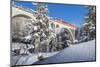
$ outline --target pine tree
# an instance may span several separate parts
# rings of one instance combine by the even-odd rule
[[[83,25],[82,26],[82,33],[80,34],[84,34],[82,35],[87,37],[87,41],[88,40],[94,39],[96,35],[95,34],[96,30],[95,32],[96,19],[96,7],[94,6],[86,6],[86,8],[88,11],[87,15],[85,16],[85,20]]]

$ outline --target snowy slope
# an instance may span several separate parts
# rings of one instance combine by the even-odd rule
[[[38,60],[37,56],[38,58],[37,54],[32,54],[28,55],[24,55],[12,56],[11,61],[12,59],[11,65],[29,65],[38,61]],[[52,52],[48,53],[40,53],[45,57],[50,57],[58,53],[59,52]]]
[[[95,53],[95,40],[91,41],[78,44],[75,45],[70,47],[63,50],[57,54],[45,60],[36,62],[37,63],[32,63],[35,64],[42,64],[55,63],[69,62],[74,62],[78,61],[76,62],[81,61],[95,61],[96,60],[95,56],[96,58]]]

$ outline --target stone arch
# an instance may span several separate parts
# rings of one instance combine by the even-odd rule
[[[69,40],[73,43],[74,40],[72,32],[68,29],[64,28],[61,29],[64,29],[64,32],[69,35]]]
[[[33,19],[31,17],[24,14],[20,14],[13,16],[12,19],[16,17],[23,17]]]
[[[32,18],[28,16],[23,14],[18,14],[20,15],[16,15],[12,17],[11,28],[12,36],[15,35],[21,37],[19,36],[23,36],[25,35],[21,33],[24,31],[22,31],[24,27],[24,24],[29,20],[27,19],[32,19]]]

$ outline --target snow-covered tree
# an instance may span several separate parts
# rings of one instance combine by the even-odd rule
[[[88,11],[85,17],[85,20],[82,26],[81,31],[81,35],[80,33],[81,37],[80,37],[82,41],[87,41],[93,39],[95,39],[96,33],[96,27],[95,29],[96,23],[96,7],[94,6],[86,6],[86,8]]]

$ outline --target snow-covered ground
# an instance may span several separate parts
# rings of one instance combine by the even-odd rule
[[[96,51],[95,46],[96,48],[95,41],[96,40],[91,40],[93,41],[83,42],[85,43],[76,44],[70,47],[66,48],[57,54],[45,60],[39,61],[35,63],[32,64],[43,64],[56,63],[60,63],[69,62],[73,62],[86,61],[95,61],[96,59],[96,54],[95,49]]]
[[[40,54],[45,58],[50,57],[58,53],[59,52],[48,52],[50,53],[45,53],[33,54],[35,53],[27,55],[22,55],[12,56],[11,59],[11,65],[29,65],[34,63],[38,61],[38,55]],[[18,48],[20,47],[18,46],[13,46]]]
[[[96,58],[95,53],[95,40],[91,40],[93,41],[83,42],[85,43],[76,44],[64,49],[64,50],[58,52],[44,53],[40,53],[45,57],[49,57],[43,60],[39,61],[38,62],[37,55],[37,54],[22,55],[14,56],[11,57],[11,62],[12,60],[11,64],[14,65],[24,65],[37,64],[41,64],[56,63],[69,62],[84,61],[95,61],[95,56]]]

